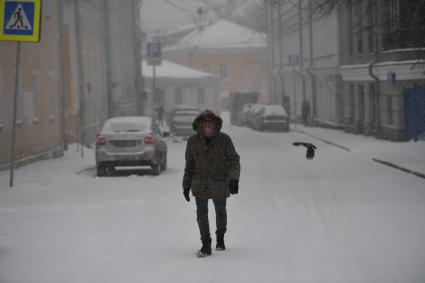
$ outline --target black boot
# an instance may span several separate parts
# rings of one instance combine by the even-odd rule
[[[217,238],[216,250],[225,250],[224,237],[224,235],[218,235]]]
[[[203,257],[210,256],[212,254],[211,249],[211,239],[207,239],[209,240],[202,240],[202,247],[199,251],[198,249],[197,256],[199,257]]]

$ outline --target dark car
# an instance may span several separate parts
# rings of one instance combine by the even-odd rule
[[[98,176],[104,176],[107,172],[112,171],[118,166],[150,166],[152,169],[152,175],[158,175],[167,168],[167,143],[162,139],[162,135],[166,136],[167,132],[162,134],[155,120],[149,117],[116,117],[106,121],[96,141],[96,167]]]
[[[200,110],[196,107],[192,106],[178,105],[172,113],[170,120],[170,129],[172,133],[176,136],[180,136],[187,137],[195,133],[192,126],[194,119],[200,114]]]
[[[246,103],[248,104],[244,104],[240,113],[239,114],[239,118],[238,118],[240,127],[241,126],[246,126],[248,125],[249,113],[250,110],[253,105],[252,103]]]
[[[257,117],[256,122],[256,130],[286,131],[285,132],[289,131],[289,118],[287,113],[283,106],[279,105],[267,105],[262,109]]]

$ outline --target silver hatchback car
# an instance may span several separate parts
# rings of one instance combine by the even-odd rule
[[[106,120],[103,127],[97,138],[96,145],[96,153],[95,151],[97,174],[99,176],[105,176],[106,173],[117,166],[150,166],[152,169],[152,175],[158,175],[167,168],[167,144],[162,138],[169,133],[162,133],[154,119],[147,117],[117,117]]]

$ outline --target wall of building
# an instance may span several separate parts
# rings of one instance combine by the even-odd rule
[[[259,49],[254,48],[250,49],[239,49],[217,50],[198,50],[194,52],[186,51],[167,51],[164,55],[164,59],[199,70],[212,73],[219,78],[219,89],[220,97],[219,108],[223,110],[224,104],[223,99],[227,98],[230,92],[247,91],[256,91],[261,93],[262,101],[266,100],[267,78],[266,50],[261,48]],[[227,67],[227,76],[223,76],[223,66]]]
[[[113,106],[111,116],[125,116],[141,114],[140,96],[142,95],[141,76],[141,69],[140,65],[142,48],[141,47],[141,32],[138,24],[140,20],[139,10],[139,1],[135,0],[127,1],[107,1],[108,25],[109,56],[110,72],[110,80],[112,103]]]
[[[114,15],[111,20],[114,25],[125,15],[122,25],[114,29],[116,34],[121,27],[125,36],[110,42],[108,36],[108,9],[107,2],[100,0],[45,0],[42,4],[41,32],[40,43],[22,43],[21,53],[18,113],[16,148],[17,165],[44,158],[61,156],[67,143],[82,141],[87,145],[93,142],[103,123],[111,114],[110,108],[116,105],[118,109],[123,109],[121,105],[128,105],[129,109],[125,114],[135,114],[141,107],[136,95],[141,88],[141,57],[139,19],[139,0],[125,1],[126,5],[116,6],[115,0],[109,8]],[[0,107],[0,170],[6,168],[9,163],[15,74],[16,42],[0,42]],[[106,71],[112,69],[116,71],[113,75],[114,80],[132,100],[115,93],[109,93],[110,85],[110,74]],[[115,51],[108,55],[106,46]],[[111,104],[111,98],[116,96],[115,105]],[[118,41],[128,41],[124,46]],[[128,56],[120,56],[128,51]],[[132,70],[126,70],[129,65]]]
[[[344,127],[346,131],[368,135],[372,134],[378,137],[393,140],[403,140],[407,139],[405,127],[404,89],[415,84],[424,85],[424,75],[417,63],[424,57],[421,48],[411,48],[399,49],[397,41],[393,47],[385,42],[385,33],[389,25],[386,12],[388,1],[378,1],[379,9],[373,9],[370,1],[365,1],[360,5],[340,8],[338,12],[339,16],[339,24],[341,72],[344,82],[345,95],[344,100]],[[400,1],[397,7],[414,4],[406,1]],[[371,77],[370,70],[375,78]],[[361,17],[358,16],[361,10]]]
[[[301,118],[303,105],[308,104],[310,109],[309,124],[316,124],[337,127],[343,124],[342,113],[339,109],[342,104],[342,81],[339,70],[338,35],[338,19],[336,13],[322,17],[315,14],[310,19],[308,1],[304,0],[291,3],[284,3],[280,1],[267,1],[268,16],[269,44],[268,50],[271,102],[279,104],[283,104],[290,113],[292,120],[297,120]]]
[[[63,155],[63,147],[61,134],[62,130],[60,103],[62,99],[60,89],[61,83],[59,75],[59,43],[57,39],[58,29],[58,2],[51,0],[46,0],[42,6],[42,25],[39,43],[21,43],[20,70],[18,88],[19,100],[16,134],[16,160],[18,165],[37,159]],[[13,103],[15,89],[16,57],[16,42],[0,42],[0,92],[0,169],[7,168],[10,156],[10,147],[12,131]]]
[[[216,78],[210,77],[211,78],[193,79],[182,79],[158,78],[156,82],[157,88],[157,92],[155,95],[160,98],[161,101],[155,101],[152,95],[152,78],[146,78],[146,87],[149,93],[148,98],[147,105],[151,105],[153,106],[148,108],[152,110],[147,113],[150,117],[155,115],[154,110],[159,105],[163,105],[165,113],[173,110],[177,104],[184,104],[198,107],[201,109],[210,109],[214,111],[219,111],[218,81]],[[177,92],[182,92],[181,101],[178,101],[177,96]],[[203,99],[200,99],[199,94],[200,91],[204,92]]]

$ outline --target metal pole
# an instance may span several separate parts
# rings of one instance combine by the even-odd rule
[[[63,0],[59,0],[57,4],[58,6],[58,17],[57,21],[58,27],[58,41],[57,39],[58,47],[58,55],[59,75],[60,79],[59,79],[62,101],[60,108],[62,112],[62,126],[61,124],[62,130],[62,136],[63,148],[65,151],[68,150],[67,131],[67,91],[65,83],[65,77],[66,79],[64,63],[65,59],[64,52],[64,43],[63,39],[64,35],[63,36],[64,31],[63,26]]]
[[[14,99],[13,110],[12,131],[11,145],[10,160],[10,180],[9,187],[13,187],[14,175],[14,169],[15,153],[16,131],[17,110],[18,102],[18,94],[19,96],[18,89],[20,68],[20,56],[21,48],[19,40],[17,43],[16,60],[16,62],[15,67],[16,65],[15,82],[15,88]]]
[[[153,65],[153,81],[152,98],[153,96],[152,101],[153,105],[151,106],[155,107],[155,98],[156,100],[155,94],[156,90],[155,92],[156,86],[156,62],[154,62]],[[154,112],[153,117],[155,117],[155,113]],[[153,109],[154,111],[156,110],[154,109]],[[156,60],[155,58],[154,60]]]

